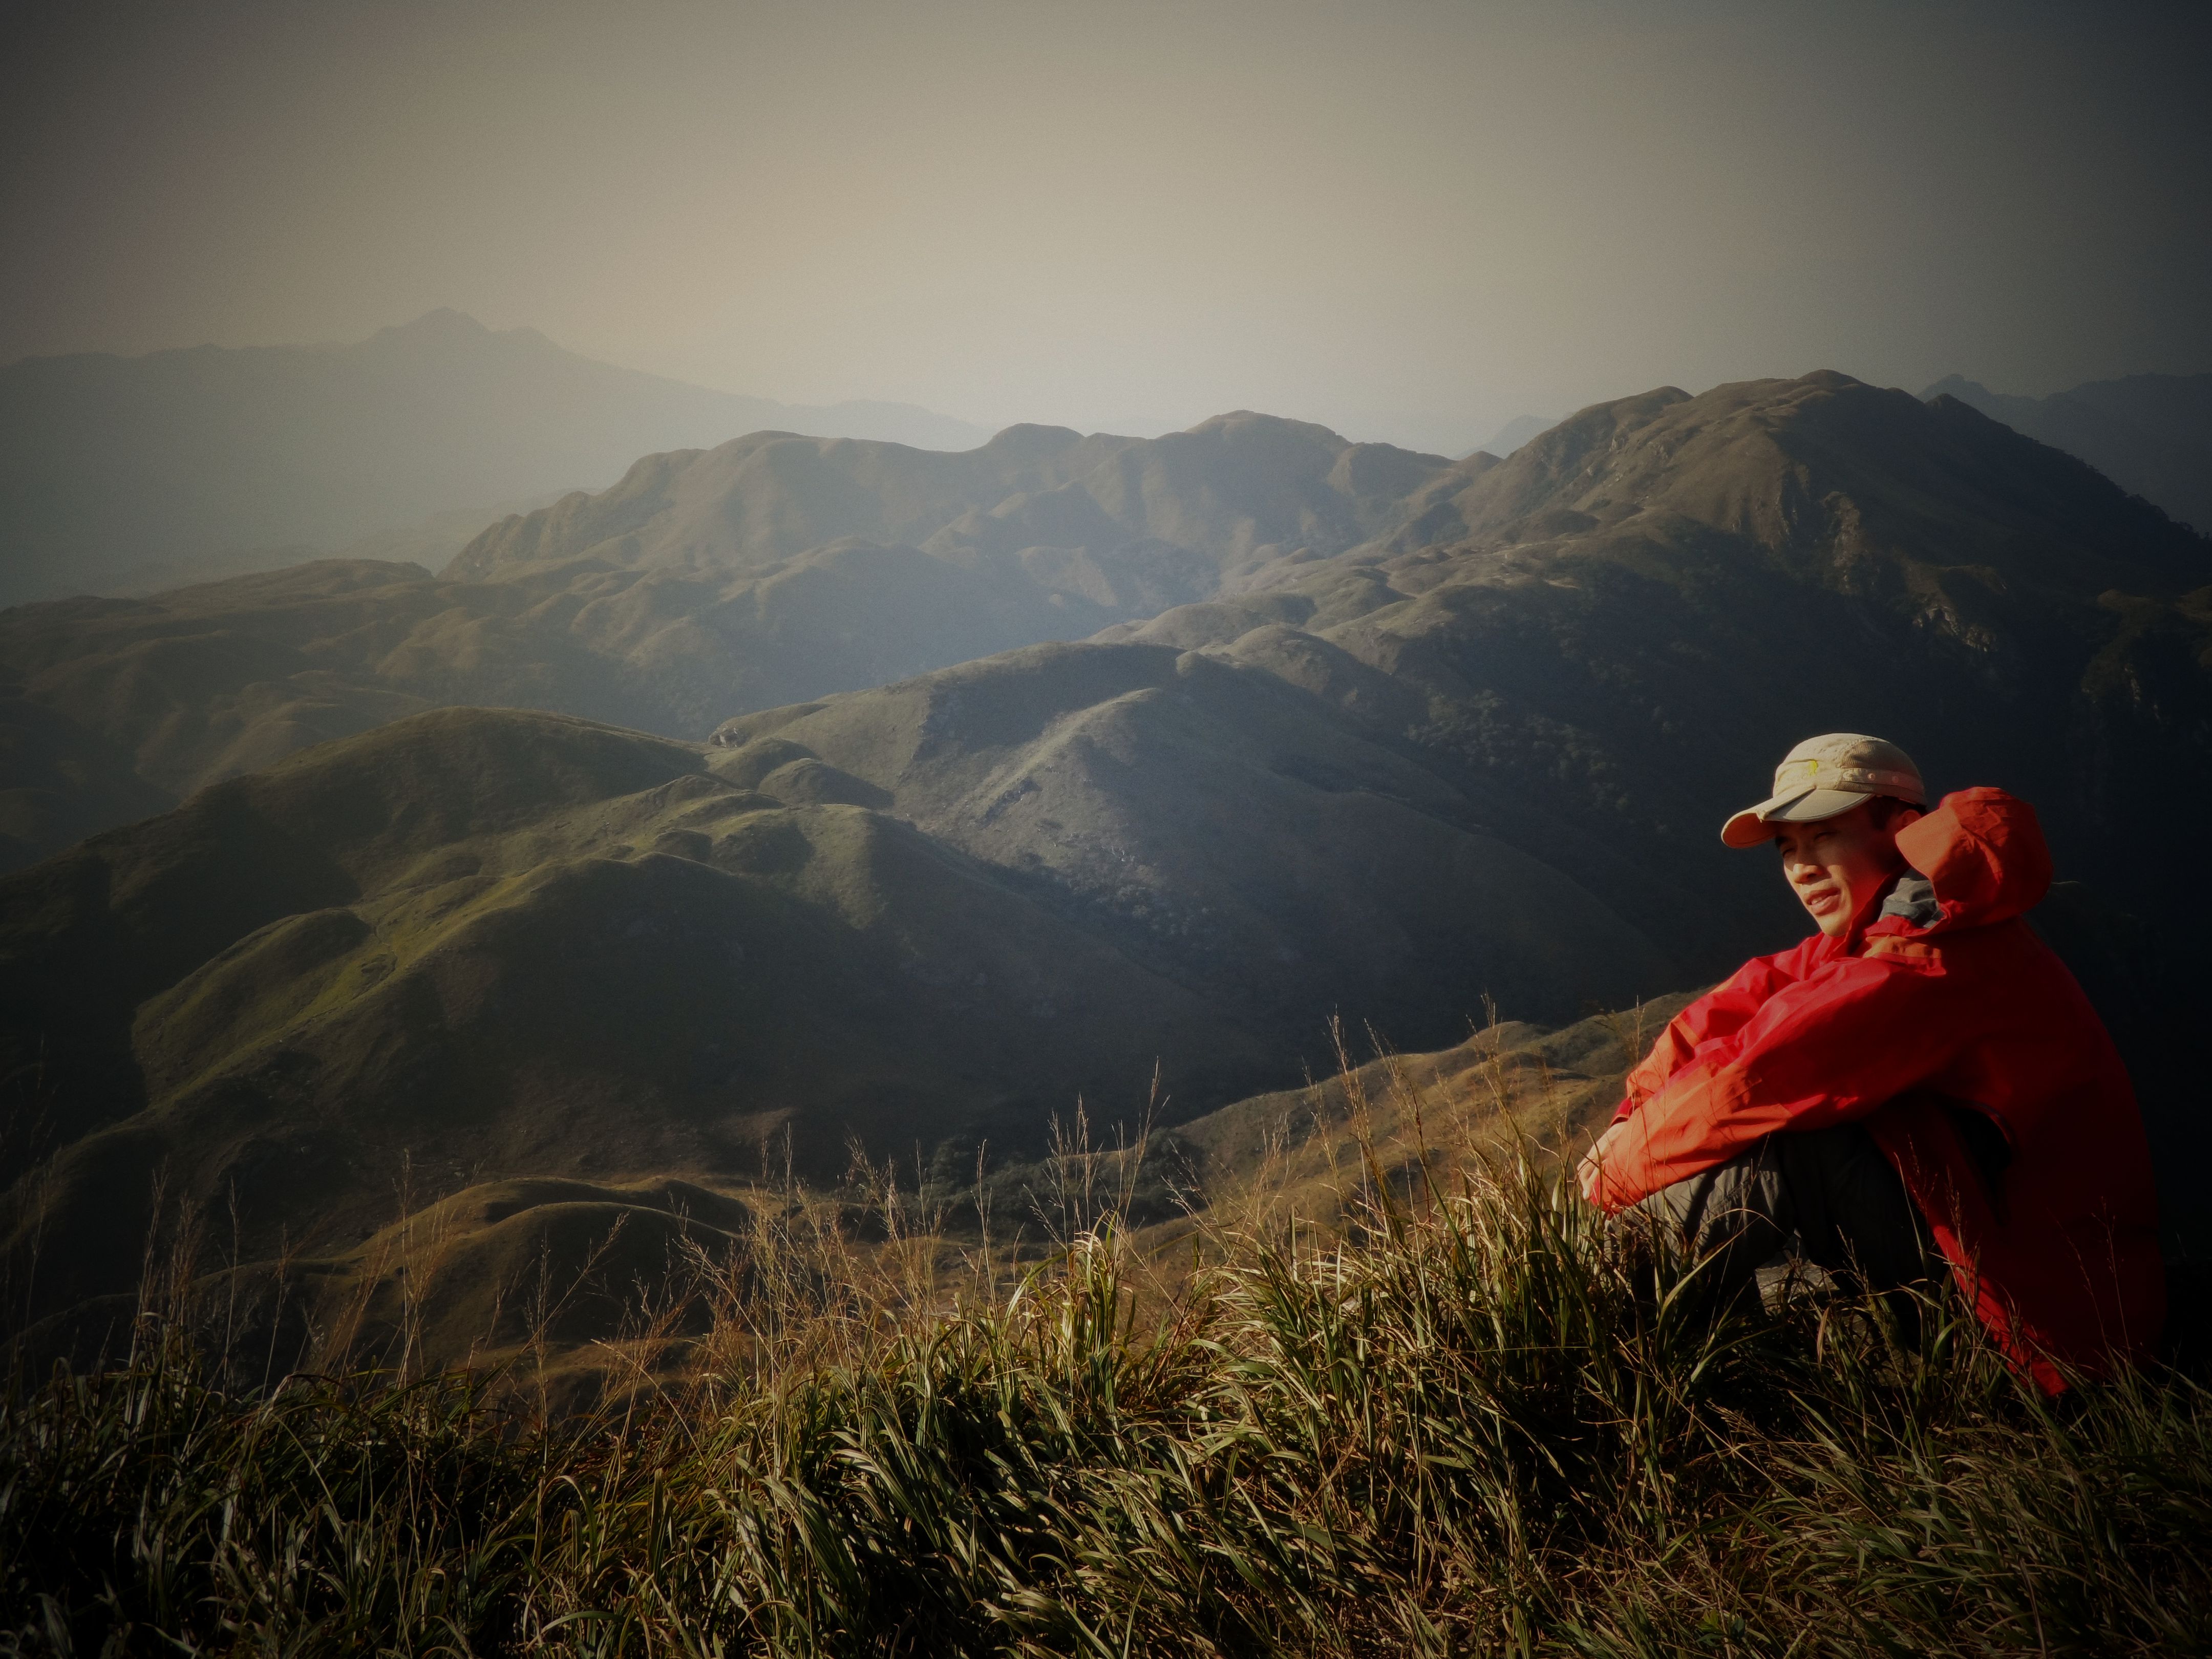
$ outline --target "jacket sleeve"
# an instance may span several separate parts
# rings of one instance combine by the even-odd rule
[[[1922,955],[1830,957],[1813,976],[1778,987],[1734,1035],[1704,1044],[1646,1099],[1608,1147],[1595,1197],[1608,1211],[1622,1208],[1674,1182],[1723,1164],[1770,1132],[1822,1127],[1862,1116],[1936,1072],[1974,1035],[1936,951]]]
[[[1728,980],[1687,1006],[1665,1028],[1648,1054],[1626,1075],[1624,1097],[1613,1118],[1617,1122],[1637,1111],[1706,1044],[1734,1036],[1756,1016],[1774,991],[1798,979],[1801,949],[1751,960]]]

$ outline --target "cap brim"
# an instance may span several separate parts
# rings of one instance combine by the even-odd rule
[[[1818,788],[1778,795],[1732,816],[1723,827],[1722,838],[1729,847],[1741,848],[1756,846],[1774,838],[1778,824],[1819,821],[1846,812],[1873,798],[1869,793],[1828,788]]]

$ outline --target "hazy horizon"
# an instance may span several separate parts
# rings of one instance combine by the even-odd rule
[[[349,340],[447,306],[497,328],[531,326],[581,355],[734,392],[811,405],[862,399],[915,404],[991,429],[1025,419],[1092,428],[1173,428],[1243,406],[1431,448],[1662,383],[1686,387],[1826,368],[1915,390],[1951,374],[2035,396],[2094,378],[2212,368],[2212,119],[2200,89],[2212,26],[2183,9],[1871,5],[1833,12],[1727,5],[791,6],[374,5],[319,14],[249,0],[173,9],[122,4],[6,15],[0,130],[20,163],[0,179],[0,216],[14,252],[0,276],[0,356]]]

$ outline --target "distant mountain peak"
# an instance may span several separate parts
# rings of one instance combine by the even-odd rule
[[[488,336],[494,331],[469,314],[451,307],[436,307],[406,324],[387,326],[378,331],[375,338],[400,337],[413,339],[474,339]],[[514,331],[535,333],[535,330]]]
[[[1018,459],[1050,455],[1081,440],[1081,434],[1066,427],[1034,422],[1018,422],[1005,428],[994,434],[983,447],[995,453]]]
[[[1295,435],[1340,449],[1348,446],[1350,441],[1332,428],[1321,424],[1241,408],[1205,419],[1187,428],[1188,434],[1218,434],[1232,436],[1253,433]]]
[[[1954,373],[1930,385],[1920,394],[1923,401],[1932,401],[1939,396],[1950,396],[1971,402],[1976,397],[1986,398],[1993,395],[1986,386]]]
[[[1559,424],[1559,417],[1555,416],[1523,415],[1507,422],[1487,440],[1477,445],[1469,453],[1485,453],[1502,459],[1508,457],[1528,442]]]

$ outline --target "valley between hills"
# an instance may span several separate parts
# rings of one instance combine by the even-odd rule
[[[1247,412],[1153,440],[1018,427],[961,453],[772,433],[643,458],[616,484],[494,524],[437,574],[394,561],[320,561],[136,599],[70,599],[0,611],[7,876],[0,880],[0,1229],[9,1328],[42,1352],[91,1352],[127,1316],[150,1231],[222,1217],[234,1285],[306,1275],[289,1342],[392,1295],[392,1227],[431,1217],[447,1252],[434,1346],[447,1359],[511,1344],[512,1305],[486,1291],[556,1259],[600,1276],[562,1340],[589,1345],[681,1237],[734,1229],[776,1171],[833,1190],[859,1146],[950,1194],[1039,1167],[1054,1118],[1155,1127],[1156,1216],[1242,1181],[1336,1062],[1330,1024],[1458,1077],[1511,1049],[1559,1079],[1546,1133],[1577,1125],[1632,1055],[1618,1027],[1802,929],[1767,860],[1722,849],[1714,830],[1808,732],[1869,730],[1905,744],[1938,789],[1996,782],[2036,803],[2068,881],[2039,920],[2107,1009],[2167,1150],[2206,1152],[2172,1058],[2208,982],[2183,951],[2212,901],[2159,878],[2142,827],[2191,822],[2212,796],[2212,544],[2081,462],[1944,395],[1928,402],[1824,373],[1593,405],[1503,459],[1427,456]]]

